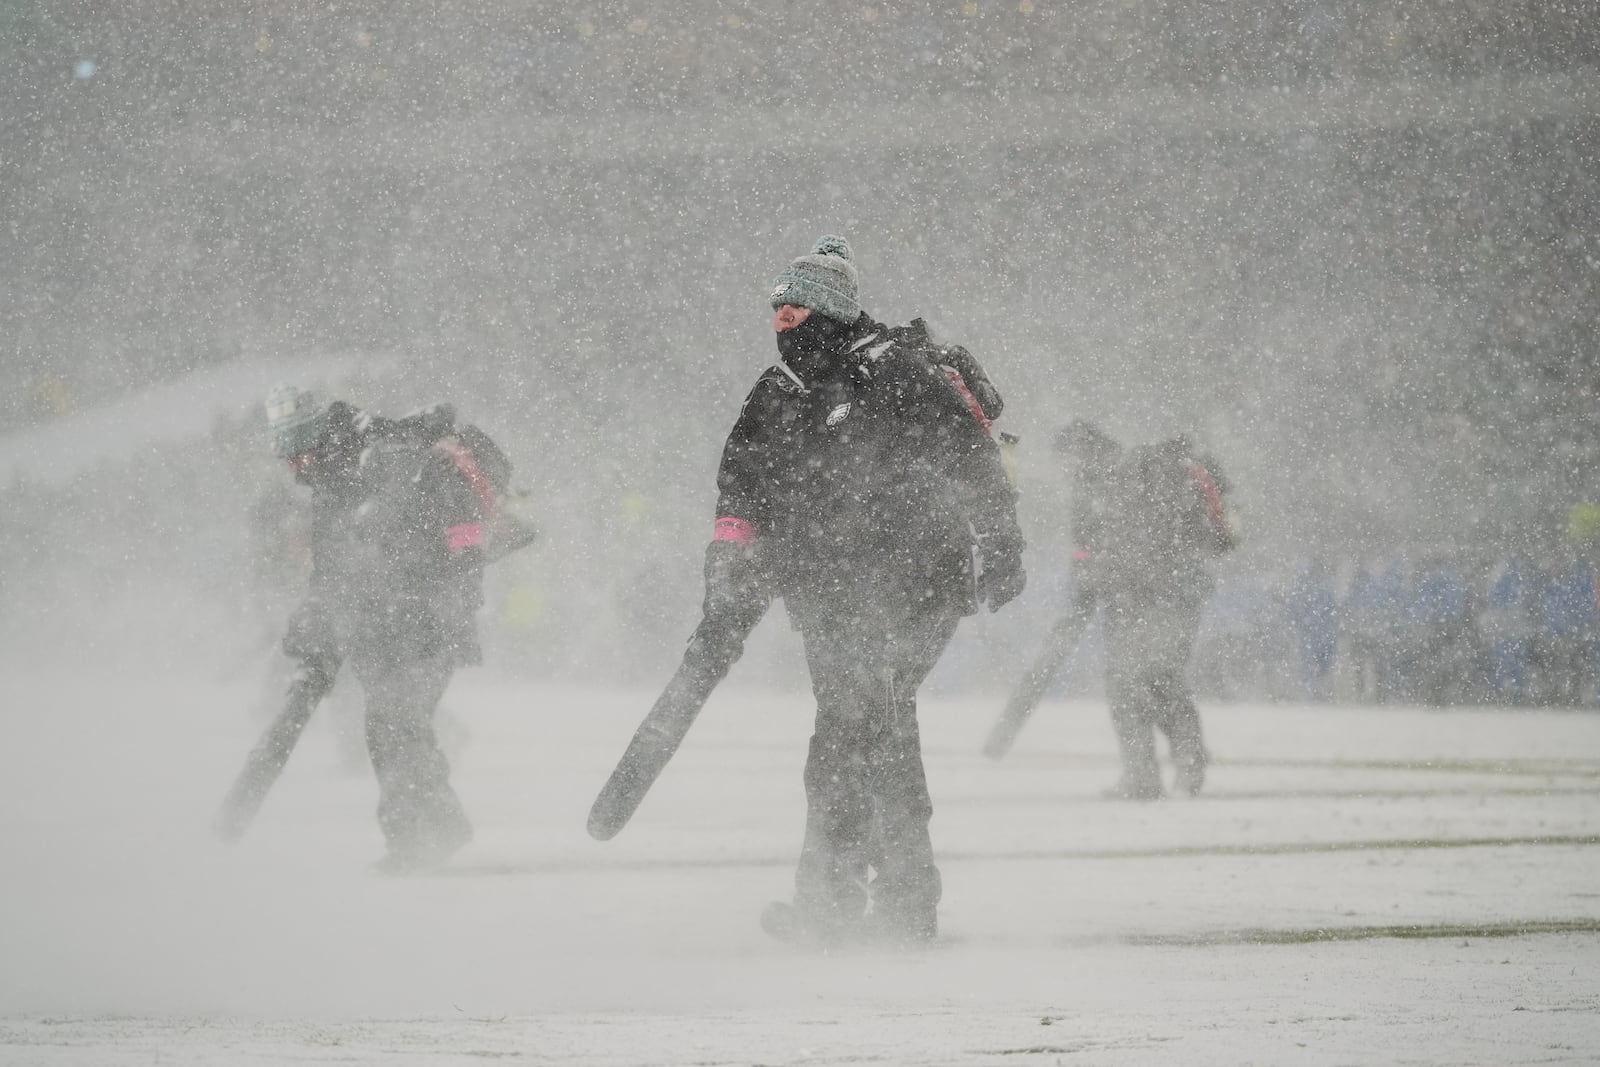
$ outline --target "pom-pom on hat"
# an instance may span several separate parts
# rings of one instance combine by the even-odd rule
[[[818,239],[812,252],[796,259],[780,274],[770,294],[770,304],[775,309],[784,305],[809,308],[816,312],[846,323],[854,322],[862,312],[858,297],[858,276],[848,242],[841,236],[826,235]]]

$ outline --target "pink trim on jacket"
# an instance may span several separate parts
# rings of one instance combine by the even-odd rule
[[[473,522],[455,525],[446,530],[446,542],[448,550],[452,553],[456,553],[472,547],[481,547],[484,543],[484,533],[481,524]]]
[[[715,519],[712,541],[728,541],[740,544],[749,544],[754,542],[756,538],[755,527],[747,521],[736,517],[726,516]]]

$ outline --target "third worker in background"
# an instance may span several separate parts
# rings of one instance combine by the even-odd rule
[[[1107,795],[1120,799],[1151,800],[1165,795],[1156,756],[1155,732],[1165,735],[1176,770],[1173,792],[1195,796],[1202,788],[1209,759],[1186,673],[1204,608],[1214,586],[1210,562],[1234,546],[1236,538],[1224,499],[1228,488],[1215,461],[1200,456],[1182,435],[1157,443],[1129,448],[1121,454],[1103,486],[1102,510],[1094,529],[1099,542],[1092,564],[1096,591],[1105,611],[1106,689],[1122,762],[1122,777]]]

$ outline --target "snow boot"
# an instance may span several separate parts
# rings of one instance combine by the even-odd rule
[[[1145,801],[1162,799],[1164,795],[1155,747],[1155,730],[1144,707],[1119,701],[1112,706],[1112,717],[1123,769],[1120,780],[1102,794],[1108,799]]]
[[[938,938],[938,922],[936,908],[929,907],[914,909],[874,910],[866,916],[863,931],[863,941],[888,948],[916,948],[932,944]]]
[[[373,866],[379,873],[404,875],[429,873],[443,868],[452,856],[472,840],[473,831],[464,814],[458,807],[439,813],[434,823],[421,832],[390,840],[387,853]]]
[[[862,920],[849,918],[838,912],[826,913],[781,901],[776,901],[767,905],[761,916],[761,924],[764,931],[776,940],[796,946],[828,951],[860,940],[863,930]]]
[[[1192,700],[1181,694],[1168,702],[1160,721],[1160,727],[1167,736],[1173,760],[1177,769],[1173,789],[1175,795],[1197,796],[1204,785],[1209,756],[1205,748],[1198,711]]]
[[[1112,800],[1135,801],[1156,801],[1165,799],[1165,792],[1159,780],[1143,776],[1124,775],[1117,783],[1101,792],[1104,798]]]
[[[1173,793],[1191,797],[1198,796],[1204,786],[1209,758],[1207,753],[1203,749],[1195,753],[1191,753],[1180,756],[1173,785]]]

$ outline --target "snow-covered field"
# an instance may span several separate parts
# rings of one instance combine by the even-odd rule
[[[480,833],[447,874],[407,879],[378,877],[373,785],[335,711],[315,722],[252,832],[234,847],[210,839],[208,821],[256,733],[253,686],[168,677],[35,676],[11,666],[0,679],[0,1063],[45,1065],[578,1063],[591,1064],[1589,1064],[1600,1061],[1600,714],[1258,706],[1202,707],[1218,763],[1202,799],[1133,806],[1098,799],[1116,772],[1110,728],[1099,703],[1047,704],[1002,764],[977,754],[1000,700],[924,700],[924,731],[946,890],[943,943],[924,952],[811,955],[765,940],[756,922],[764,902],[786,897],[802,819],[800,772],[810,711],[803,698],[730,686],[719,692],[632,825],[606,845],[585,836],[586,809],[654,694],[611,687],[556,688],[468,672],[447,696],[458,786]]]

